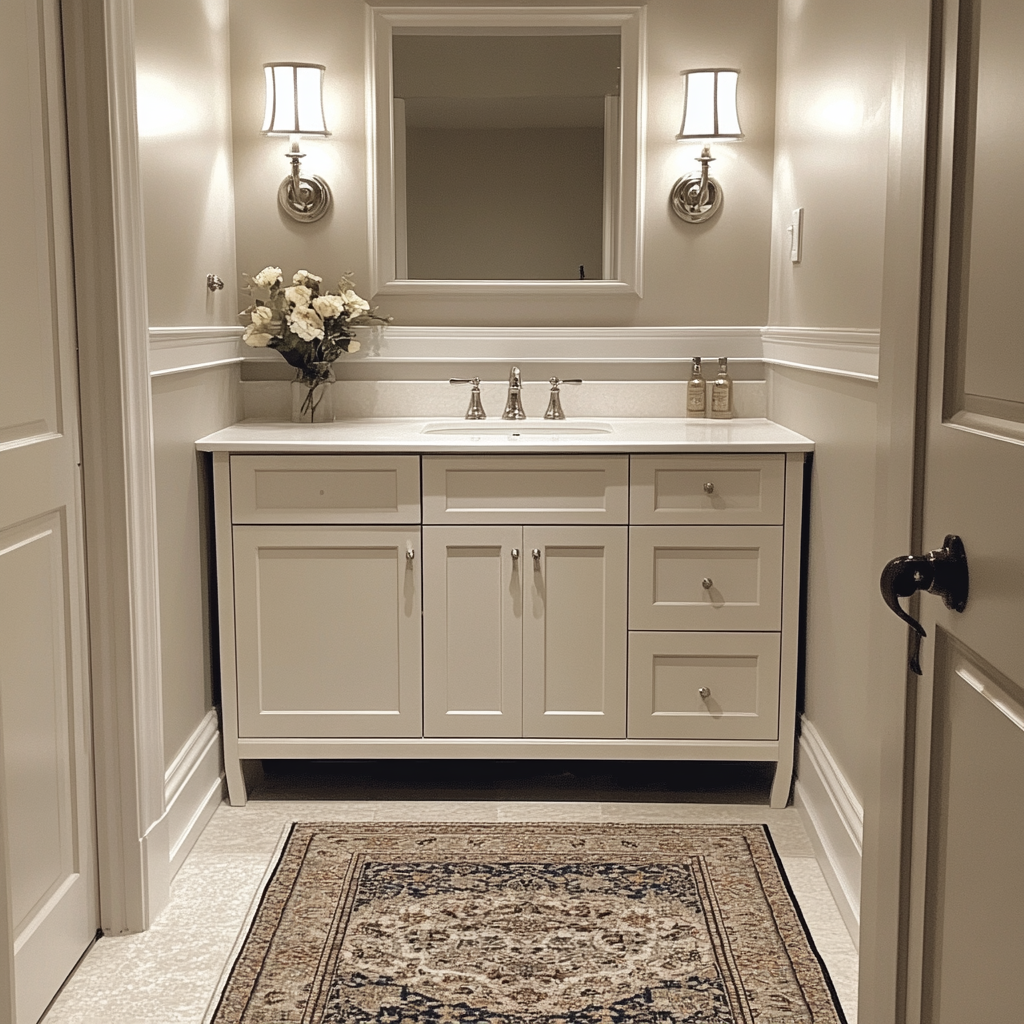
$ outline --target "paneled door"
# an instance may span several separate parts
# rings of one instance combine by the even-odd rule
[[[917,716],[913,764],[912,837],[906,977],[908,1023],[947,1024],[1020,1020],[1024,1001],[1024,870],[1024,449],[1024,256],[1024,206],[1020,192],[1020,169],[1024,162],[1024,7],[1019,0],[951,0],[947,4],[943,40],[935,259],[921,510],[921,544],[925,550],[939,548],[948,533],[961,537],[969,566],[969,594],[964,612],[949,609],[937,595],[920,598],[923,676],[912,681]]]
[[[0,323],[0,725],[3,755],[0,776],[7,821],[0,822],[0,841],[4,842],[9,913],[0,925],[0,943],[13,948],[17,1023],[34,1024],[97,932],[98,920],[86,643],[75,336],[59,10],[57,0],[15,0],[5,5],[0,44],[0,114],[4,144],[0,149],[0,179],[5,185],[0,205],[0,273],[12,307]]]

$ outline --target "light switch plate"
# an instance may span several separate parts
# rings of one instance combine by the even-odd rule
[[[804,208],[798,208],[793,210],[791,224],[789,229],[790,235],[790,259],[792,263],[800,263],[802,255],[802,237]]]

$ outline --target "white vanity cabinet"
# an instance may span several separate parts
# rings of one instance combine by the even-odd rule
[[[213,453],[216,554],[225,763],[231,803],[245,803],[244,761],[280,758],[542,758],[775,761],[772,806],[785,806],[792,779],[796,706],[804,465],[810,443],[794,434],[784,450],[634,452],[620,447],[594,452],[539,451],[445,450],[444,442],[411,435],[404,449],[359,451],[341,442],[325,447],[312,430],[305,449],[282,427],[288,448],[257,447],[261,427],[241,424],[198,443]]]

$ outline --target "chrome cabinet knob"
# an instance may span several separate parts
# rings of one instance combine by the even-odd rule
[[[704,590],[709,590],[714,586],[712,578],[703,578],[702,582],[702,586]]]
[[[511,557],[513,562],[517,562],[520,556],[520,552],[518,548],[511,548]]]
[[[533,548],[532,551],[532,556],[535,562],[539,563],[541,556],[541,550],[538,548]]]
[[[701,698],[705,700],[710,697],[711,692],[708,687],[703,686],[699,688],[698,692]]]
[[[406,556],[407,560],[412,561],[415,557],[415,552],[413,547],[411,543],[407,547]]]
[[[709,495],[713,494],[715,489],[713,482],[709,481],[704,483],[703,488],[704,492]]]

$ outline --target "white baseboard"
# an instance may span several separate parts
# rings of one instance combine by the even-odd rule
[[[820,865],[855,945],[859,942],[860,882],[863,827],[863,810],[860,802],[830,751],[811,722],[802,717],[794,801],[802,816]]]
[[[218,718],[215,710],[210,710],[165,773],[165,820],[169,838],[170,877],[173,878],[224,796],[224,777]]]

